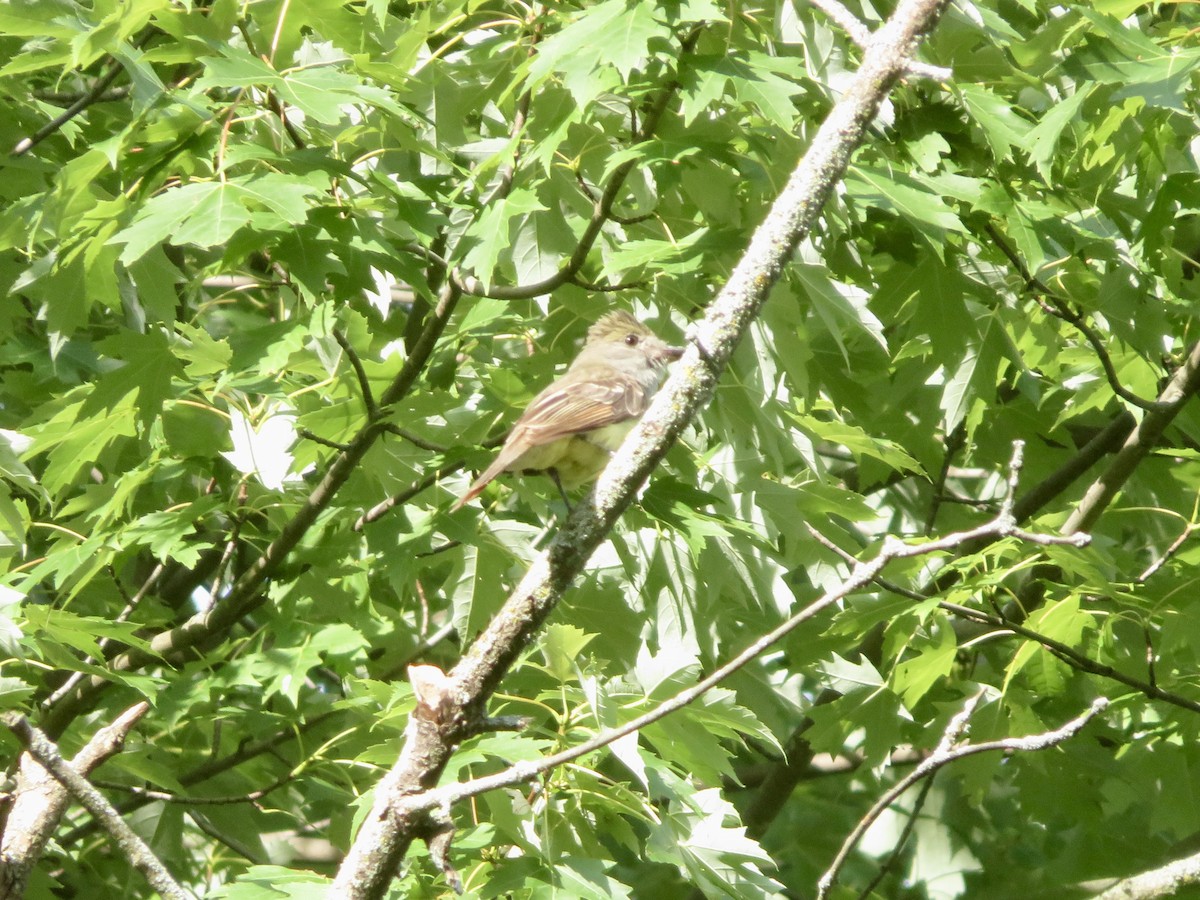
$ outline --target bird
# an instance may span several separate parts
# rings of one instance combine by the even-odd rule
[[[502,472],[546,472],[555,482],[569,508],[565,489],[577,487],[598,477],[613,452],[647,409],[665,377],[667,364],[682,357],[684,348],[667,344],[631,314],[621,309],[604,315],[589,328],[585,345],[564,374],[534,397],[512,429],[494,460],[471,484],[451,508],[452,513],[477,496]]]

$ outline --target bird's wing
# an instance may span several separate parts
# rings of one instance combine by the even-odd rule
[[[491,480],[514,465],[529,448],[543,446],[565,437],[625,421],[643,414],[646,402],[646,393],[634,378],[606,378],[602,381],[568,376],[550,385],[533,399],[508,436],[503,447],[491,464],[471,485],[452,507],[452,512],[480,494]]]
[[[519,439],[528,446],[540,446],[571,435],[590,431],[627,420],[644,412],[644,392],[634,379],[618,378],[602,382],[587,380],[559,380],[535,397],[515,425],[507,443],[514,444]]]

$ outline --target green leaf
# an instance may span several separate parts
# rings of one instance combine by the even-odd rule
[[[172,394],[172,377],[182,376],[182,368],[171,351],[166,336],[157,329],[143,334],[127,332],[112,336],[98,343],[97,348],[121,365],[103,376],[80,408],[80,416],[91,416],[101,411],[112,412],[132,399],[139,424],[144,429],[160,416],[164,400]]]
[[[222,886],[208,895],[216,900],[283,900],[324,900],[330,889],[330,880],[318,874],[302,870],[294,870],[282,866],[256,865],[251,867],[230,884]]]
[[[963,102],[973,122],[981,128],[997,160],[1007,160],[1011,158],[1013,149],[1029,150],[1031,146],[1029,138],[1032,125],[1015,114],[1012,105],[986,88],[978,85],[963,84],[958,88]]]
[[[514,219],[545,209],[532,191],[517,190],[485,209],[479,218],[477,226],[469,231],[474,244],[464,257],[463,263],[483,284],[492,285],[494,271],[503,254],[510,248],[512,243],[510,225]]]
[[[1045,114],[1035,127],[1030,130],[1026,138],[1031,157],[1043,178],[1048,182],[1052,179],[1052,166],[1059,147],[1059,142],[1063,133],[1079,115],[1081,107],[1094,92],[1093,87],[1085,84],[1064,100],[1052,106]]]
[[[559,681],[565,683],[574,679],[576,671],[582,652],[595,636],[586,634],[580,629],[572,626],[560,624],[551,624],[546,629],[538,645],[545,659],[547,670]]]
[[[123,540],[129,544],[145,544],[156,558],[163,562],[176,561],[181,565],[190,567],[195,565],[204,546],[198,539],[197,528],[206,516],[220,504],[216,497],[206,497],[180,508],[144,515],[121,531]]]
[[[127,622],[115,622],[92,616],[79,616],[65,610],[59,610],[27,604],[24,609],[30,628],[36,631],[40,640],[53,640],[93,658],[101,656],[98,638],[106,637],[145,651],[149,651],[148,643],[136,635],[139,629],[136,624]]]
[[[797,281],[810,301],[813,309],[836,341],[844,356],[849,357],[843,338],[843,323],[848,324],[853,330],[867,335],[886,352],[888,348],[882,323],[868,308],[866,294],[847,285],[836,283],[830,280],[826,271],[816,266],[798,265],[789,270],[789,276]]]
[[[28,456],[49,452],[49,460],[41,479],[43,487],[52,495],[56,496],[75,481],[84,470],[92,467],[107,449],[121,438],[135,436],[137,432],[132,393],[127,393],[114,407],[98,409],[87,415],[83,414],[83,400],[67,406],[44,425],[31,433],[34,439]]]
[[[816,440],[822,440],[845,447],[857,458],[865,456],[873,458],[899,471],[921,472],[921,465],[898,444],[873,437],[864,429],[835,420],[831,421],[800,413],[789,413],[790,418]]]
[[[1005,673],[1004,689],[1007,694],[1014,679],[1021,672],[1029,679],[1034,689],[1048,695],[1061,693],[1065,686],[1067,669],[1064,663],[1036,641],[1025,640],[1014,655]],[[1090,616],[1080,610],[1079,597],[1072,595],[1061,601],[1049,604],[1029,619],[1028,626],[1031,630],[1073,648],[1078,646],[1084,633],[1093,627]]]
[[[165,243],[210,247],[228,242],[238,230],[254,221],[259,228],[280,230],[305,221],[311,200],[327,186],[322,175],[313,173],[299,180],[272,173],[218,182],[195,182],[177,187],[158,195],[144,206],[127,228],[118,232],[110,241],[125,245],[119,256],[123,263],[130,266],[155,246]]]
[[[625,80],[634,70],[644,65],[653,45],[670,41],[671,29],[656,18],[660,14],[654,5],[622,0],[604,0],[584,10],[570,25],[543,41],[528,69],[528,91],[539,84],[553,72],[559,73],[578,104],[582,106],[591,102],[608,82],[603,76],[596,77],[596,70],[610,66]]]
[[[1092,27],[1084,46],[1064,60],[1064,70],[1072,76],[1084,80],[1119,86],[1113,98],[1140,97],[1149,105],[1187,113],[1186,95],[1194,73],[1200,62],[1200,48],[1161,47],[1137,29],[1129,28],[1114,18],[1083,7],[1080,11]]]
[[[893,671],[890,681],[892,689],[899,693],[905,705],[911,710],[929,692],[932,687],[951,673],[958,648],[953,628],[943,625],[935,628],[930,640],[920,647],[916,655],[899,663]]]
[[[945,240],[947,232],[964,232],[965,228],[958,217],[941,196],[928,190],[917,180],[899,171],[887,171],[876,167],[855,166],[846,174],[845,183],[849,196],[856,202],[872,207],[889,210],[904,218],[919,233],[932,243],[939,244]]]

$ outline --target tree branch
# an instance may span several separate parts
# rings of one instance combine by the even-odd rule
[[[1062,528],[1063,534],[1089,530],[1108,506],[1139,464],[1157,444],[1164,430],[1175,418],[1187,402],[1200,388],[1200,340],[1192,346],[1184,363],[1178,367],[1160,394],[1154,408],[1149,410],[1130,434],[1109,466],[1089,488],[1085,495]]]
[[[335,340],[342,349],[354,372],[364,404],[368,418],[374,418],[379,412],[362,362],[353,347],[343,333],[339,329],[333,328],[332,333]]]
[[[64,125],[92,105],[105,99],[107,90],[124,68],[117,60],[113,59],[107,71],[97,79],[90,89],[61,113],[48,122],[31,135],[18,141],[11,151],[12,156],[22,156],[35,146],[56,132]]]
[[[188,900],[189,895],[183,890],[145,843],[125,822],[103,795],[87,781],[85,777],[62,758],[56,745],[41,731],[33,727],[23,715],[9,713],[4,715],[3,722],[15,735],[29,753],[100,822],[134,867],[141,872],[152,887],[167,900]]]
[[[579,503],[548,549],[537,558],[502,609],[449,676],[455,709],[443,720],[412,716],[399,760],[377,786],[375,803],[335,877],[334,891],[348,900],[382,897],[413,838],[435,831],[426,814],[402,812],[406,798],[435,784],[450,757],[453,746],[481,715],[487,700],[524,646],[530,641],[651,470],[710,395],[737,342],[761,307],[802,237],[808,234],[888,91],[905,68],[918,37],[935,23],[945,0],[905,0],[874,37],[860,69],[813,138],[812,144],[754,236],[727,284],[694,331],[692,343],[646,414],[616,453],[590,497]],[[610,207],[616,191],[611,184],[597,211]],[[599,215],[592,219],[585,234],[598,235]],[[661,102],[652,112],[652,119],[662,114]]]
[[[1020,496],[1014,507],[1014,514],[1018,522],[1026,521],[1064,491],[1104,456],[1117,450],[1126,439],[1136,424],[1132,415],[1123,410],[1112,422],[1090,440],[1062,465]]]
[[[50,773],[27,754],[21,757],[18,780],[0,841],[0,900],[22,897],[28,878],[67,806],[68,790],[52,779]],[[99,729],[73,759],[71,764],[75,771],[85,776],[120,751],[128,734],[149,709],[149,703],[140,702],[126,710],[109,725]]]
[[[1148,401],[1130,391],[1123,386],[1101,337],[1086,321],[1083,316],[1071,310],[1069,303],[1058,295],[1032,273],[992,222],[986,222],[984,228],[988,234],[1022,277],[1026,288],[1041,295],[1038,303],[1045,312],[1070,324],[1084,336],[1100,362],[1111,390],[1127,402],[1146,411],[1152,411],[1161,407],[1163,401]]]
[[[131,648],[113,658],[107,666],[112,671],[131,671],[156,661],[178,662],[187,659],[191,651],[223,636],[231,625],[265,601],[263,586],[308,531],[386,427],[380,418],[366,423],[343,450],[334,457],[324,475],[295,514],[281,529],[278,535],[232,586],[228,593],[207,610],[194,615],[181,625],[158,634],[150,642],[149,649]],[[380,399],[381,407],[391,406],[412,389],[445,328],[462,292],[448,282],[443,288],[436,307],[398,373]],[[80,711],[87,708],[112,683],[98,674],[82,680],[69,694],[61,696],[47,711],[42,727],[52,736],[59,734]]]
[[[1150,900],[1154,898],[1178,895],[1181,888],[1200,883],[1200,853],[1173,861],[1159,868],[1139,873],[1119,881],[1096,896],[1094,900]]]
[[[844,30],[854,43],[861,49],[866,49],[870,43],[871,33],[864,23],[855,16],[850,10],[837,0],[810,0],[811,5],[823,12],[840,27]],[[953,77],[953,71],[948,68],[930,65],[916,60],[910,60],[906,66],[906,71],[914,75],[940,81],[945,81]]]
[[[1050,535],[1031,535],[1015,528],[1010,510],[1003,510],[995,519],[976,528],[916,544],[907,544],[895,538],[886,539],[878,554],[870,561],[856,562],[853,570],[844,581],[764,635],[704,678],[648,711],[619,726],[607,729],[585,742],[538,760],[519,763],[499,773],[444,787],[396,797],[390,809],[391,815],[408,816],[417,812],[448,807],[458,801],[496,789],[522,783],[610,744],[647,726],[688,705],[771,648],[802,624],[855,591],[873,582],[891,561],[912,558],[949,550],[981,537],[1017,536],[1022,539],[1035,539],[1040,543],[1079,545],[1079,538]],[[454,692],[453,683],[440,684],[438,695],[443,705]],[[1019,468],[1019,449],[1014,458],[1013,472]]]
[[[1155,682],[1136,678],[1106,664],[1095,661],[1068,645],[1043,634],[1001,614],[990,613],[946,601],[939,601],[937,607],[955,616],[1002,631],[1010,632],[1040,644],[1062,661],[1075,669],[1115,681],[1137,690],[1150,699],[1159,700],[1200,715],[1200,703],[1160,687]],[[878,576],[874,582],[888,592],[920,602],[931,599],[935,595],[906,588]],[[855,558],[809,524],[808,530],[817,541],[851,565],[857,564]]]
[[[1108,706],[1107,698],[1097,698],[1084,713],[1055,730],[1025,737],[1003,739],[974,745],[954,746],[968,727],[968,720],[983,693],[970,700],[961,712],[952,718],[936,750],[876,801],[846,838],[830,866],[818,882],[817,899],[822,900],[827,896],[848,856],[871,824],[902,794],[915,783],[934,774],[940,768],[965,757],[986,752],[1002,751],[1007,753],[1036,751],[1055,746],[1074,736],[1093,718]]]
[[[310,733],[322,724],[341,715],[343,710],[331,709],[270,735],[246,743],[224,756],[204,763],[178,776],[178,783],[184,787],[193,787],[216,777],[264,754],[280,755],[275,752],[281,745]],[[402,660],[377,676],[380,682],[392,681],[425,653],[454,634],[453,624],[447,624],[425,638]],[[91,820],[75,827],[56,839],[61,845],[68,846],[94,831],[96,823]],[[143,794],[116,804],[119,813],[125,815],[152,802],[153,798]]]

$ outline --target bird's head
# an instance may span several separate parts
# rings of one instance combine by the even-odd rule
[[[629,313],[621,309],[606,314],[588,329],[585,350],[596,352],[595,347],[611,358],[628,357],[632,360],[642,356],[651,367],[660,368],[682,356],[683,348],[667,344]]]

